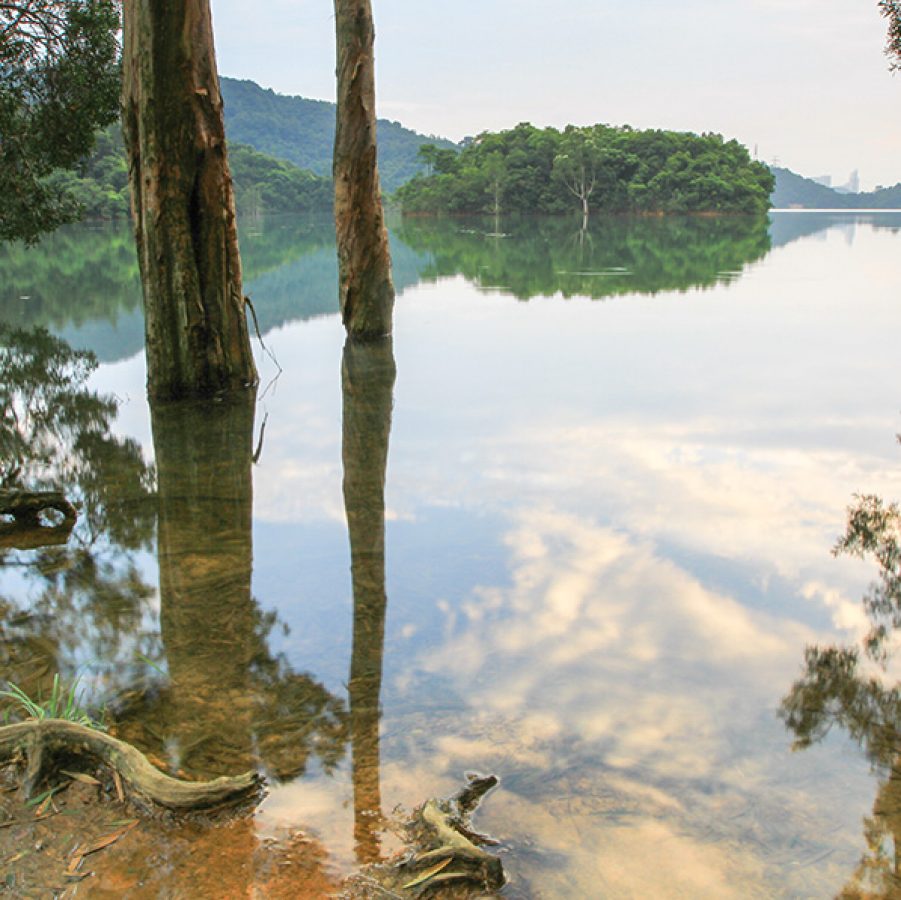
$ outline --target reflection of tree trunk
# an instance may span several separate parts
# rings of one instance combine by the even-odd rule
[[[377,164],[375,97],[373,49],[374,32],[370,0],[334,0],[336,19],[337,53],[337,108],[333,168],[335,192],[335,213],[339,269],[339,293],[342,316],[349,335],[360,338],[380,337],[391,333],[394,297],[387,232],[385,228]]]
[[[124,4],[123,77],[123,127],[128,154],[134,225],[144,293],[149,391],[157,399],[205,395],[257,382],[246,322],[232,183],[226,156],[222,103],[214,52],[209,0],[130,0]]]
[[[901,870],[899,866],[901,854],[901,758],[896,758],[891,766],[888,780],[881,786],[873,807],[874,819],[885,829],[880,837],[884,837],[885,831],[892,836],[892,850],[891,857],[887,859],[888,869],[886,873],[885,896],[898,896],[901,891]],[[881,840],[878,846],[872,848],[875,857],[885,852],[885,841]],[[896,740],[898,735],[892,735]]]
[[[176,740],[181,762],[192,774],[207,777],[252,767],[252,696],[249,671],[257,649],[255,608],[251,595],[252,545],[252,434],[256,391],[250,390],[215,403],[152,405],[152,419],[160,500],[158,545],[160,574],[161,632],[171,679],[170,737]]]
[[[356,851],[360,863],[376,861],[380,853],[378,828],[381,811],[379,760],[379,709],[386,607],[384,526],[385,514],[384,493],[395,368],[391,342],[387,340],[362,345],[347,341],[342,366],[344,498],[350,538],[354,603],[354,630],[349,692],[350,696]]]

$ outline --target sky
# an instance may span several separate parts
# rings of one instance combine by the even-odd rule
[[[455,0],[451,3],[372,0],[376,24],[377,114],[423,133],[456,139],[529,121],[536,126],[596,123],[719,133],[743,142],[765,162],[785,166],[807,176],[831,175],[839,185],[857,168],[863,190],[901,181],[901,74],[891,75],[883,51],[887,29],[874,0],[590,0]],[[253,80],[280,93],[335,100],[333,6],[326,0],[211,0],[220,73]]]

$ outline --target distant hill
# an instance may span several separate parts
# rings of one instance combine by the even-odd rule
[[[278,94],[251,81],[222,77],[220,81],[225,108],[226,131],[229,141],[246,144],[267,155],[288,161],[325,177],[331,173],[336,108],[334,103]],[[419,134],[395,122],[378,119],[379,164],[381,183],[385,193],[391,193],[425,168],[416,156],[423,143],[431,143],[443,148],[453,148],[454,144],[448,140]]]
[[[777,181],[771,197],[771,203],[774,208],[780,209],[791,208],[836,209],[901,209],[901,183],[872,192],[851,193],[839,192],[784,168],[770,167]]]

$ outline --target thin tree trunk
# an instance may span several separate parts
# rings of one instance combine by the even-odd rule
[[[339,267],[339,294],[342,317],[349,336],[365,340],[391,334],[394,297],[388,240],[381,200],[377,161],[374,71],[374,28],[369,0],[335,0],[337,48],[337,115],[333,167],[335,191],[335,214]]]
[[[126,0],[124,5],[123,126],[128,155],[134,225],[144,293],[149,395],[157,399],[198,396],[256,383],[257,377],[250,347],[243,294],[233,190],[226,154],[222,109],[208,0]]]

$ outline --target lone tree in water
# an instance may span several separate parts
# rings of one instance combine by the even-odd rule
[[[333,166],[335,190],[335,214],[339,269],[339,294],[342,319],[350,337],[368,339],[384,336],[391,333],[394,289],[391,277],[388,240],[381,200],[377,161],[372,12],[369,0],[335,0],[337,48],[337,116]]]
[[[122,120],[128,154],[135,234],[143,286],[149,394],[156,399],[206,395],[255,383],[257,378],[248,336],[237,233],[233,188],[226,155],[223,116],[208,0],[128,0],[124,6]]]

